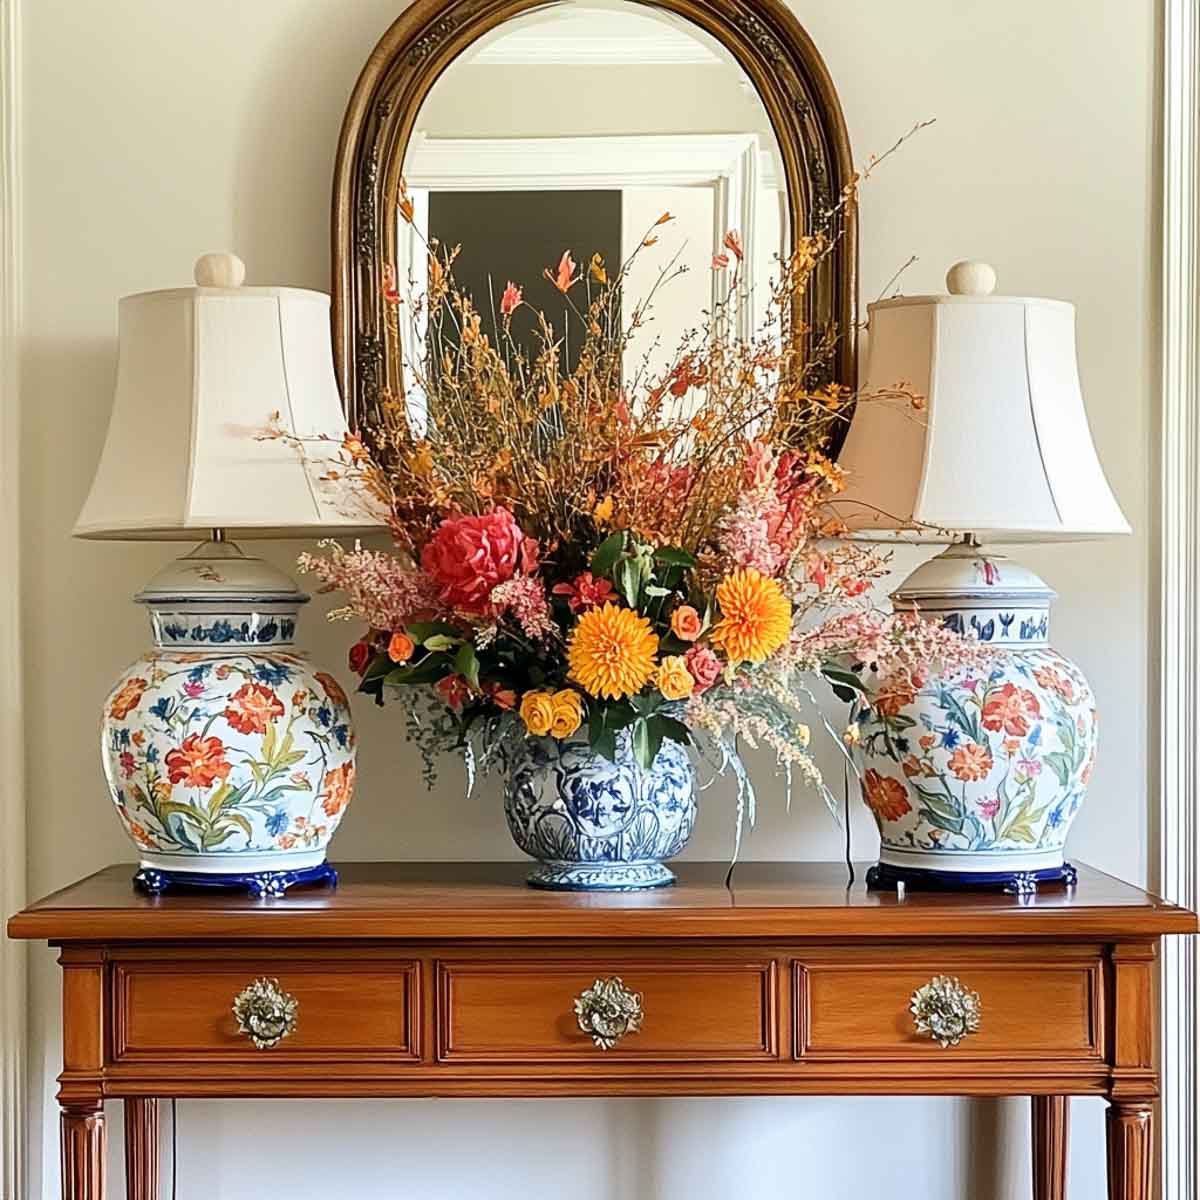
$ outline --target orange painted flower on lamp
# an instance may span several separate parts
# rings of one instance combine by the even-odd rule
[[[149,683],[146,679],[138,677],[127,680],[115,694],[109,704],[109,714],[113,719],[122,720],[137,707]]]
[[[273,689],[260,683],[246,683],[230,696],[224,714],[225,718],[233,728],[244,734],[263,733],[274,719],[284,714],[284,707]]]
[[[190,787],[207,789],[219,780],[225,780],[233,767],[225,758],[225,746],[217,736],[202,737],[198,732],[187,736],[180,746],[169,751],[165,758],[165,763],[171,783],[183,783]]]
[[[328,771],[325,776],[325,789],[322,795],[321,806],[327,816],[332,817],[343,811],[352,797],[355,778],[355,764],[350,761]]]
[[[897,821],[912,809],[904,785],[897,780],[883,776],[873,769],[868,769],[862,777],[862,791],[865,803],[878,818],[887,821]]]

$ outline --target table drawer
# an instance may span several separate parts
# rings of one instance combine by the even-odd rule
[[[776,970],[774,961],[682,959],[673,962],[598,957],[518,961],[445,961],[438,964],[438,1058],[449,1063],[496,1062],[527,1063],[577,1061],[599,1062],[629,1059],[694,1062],[777,1059]],[[610,1046],[602,1047],[581,1026],[575,1003],[598,983],[613,979],[633,997],[642,1015],[639,1029],[618,1036]]]
[[[259,955],[231,961],[193,959],[117,962],[113,976],[113,1051],[116,1061],[176,1059],[191,1055],[205,1060],[240,1059],[304,1060],[332,1055],[345,1062],[356,1058],[416,1060],[419,1055],[419,974],[417,962],[407,959],[329,957],[321,961]],[[280,994],[294,1002],[292,1028],[273,1045],[256,1046],[251,1034],[242,1030],[234,1011],[235,999],[257,980],[267,980],[268,1000]]]
[[[876,1056],[887,1059],[924,1059],[946,1055],[983,1059],[1098,1059],[1102,1057],[1103,972],[1100,947],[1069,947],[1032,951],[1019,948],[949,948],[925,952],[853,953],[807,956],[794,964],[796,1057],[808,1059]],[[978,1027],[947,1046],[930,1032],[920,1032],[912,1007],[918,991],[939,978],[950,981],[942,993],[953,1009],[963,993],[977,996]]]

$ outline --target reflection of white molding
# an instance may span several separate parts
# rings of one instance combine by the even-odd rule
[[[575,10],[561,7],[510,22],[463,54],[462,62],[472,65],[585,66],[600,65],[722,65],[726,60],[687,27],[676,27],[673,22],[649,11],[639,13],[633,5],[622,9],[605,11],[581,7]]]
[[[405,176],[410,187],[432,190],[572,190],[637,187],[710,185],[738,170],[739,161],[749,148],[760,148],[758,134],[685,134],[540,138],[433,138],[419,132],[414,134],[405,156]]]
[[[23,775],[22,688],[20,652],[18,438],[19,429],[18,356],[21,313],[21,161],[19,99],[21,92],[21,0],[0,0],[0,907],[7,916],[25,905],[26,849]],[[25,944],[0,938],[0,1195],[16,1199],[23,1195],[23,1161],[25,1126]]]
[[[1200,22],[1194,0],[1166,0],[1164,11],[1163,84],[1163,259],[1162,412],[1160,436],[1161,528],[1159,551],[1160,626],[1157,665],[1159,672],[1159,889],[1166,898],[1195,909],[1200,902],[1200,747],[1196,732],[1200,717],[1200,508],[1200,157]],[[1200,982],[1200,945],[1195,937],[1164,939],[1161,994],[1163,1029],[1163,1112],[1162,1151],[1164,1200],[1193,1200],[1200,1191],[1197,1143],[1200,1138],[1200,1017],[1195,994]]]

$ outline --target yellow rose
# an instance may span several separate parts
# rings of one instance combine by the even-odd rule
[[[547,691],[530,691],[522,699],[519,712],[529,734],[535,736],[547,736],[551,731],[555,717],[555,708],[553,696]]]
[[[553,720],[550,731],[553,736],[560,739],[569,737],[579,729],[583,718],[582,696],[574,689],[564,689],[554,693],[552,697],[553,709]]]
[[[691,696],[695,682],[693,676],[688,672],[685,656],[666,656],[661,660],[656,679],[659,690],[667,700],[682,700]]]

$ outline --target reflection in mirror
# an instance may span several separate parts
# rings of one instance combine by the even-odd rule
[[[727,232],[736,230],[745,251],[732,318],[743,337],[764,324],[771,281],[788,246],[786,183],[769,117],[753,86],[727,50],[703,31],[672,14],[617,0],[560,4],[507,21],[461,54],[433,85],[418,114],[402,167],[413,209],[411,223],[398,217],[396,277],[419,313],[427,284],[425,244],[463,248],[453,266],[457,282],[486,318],[498,311],[508,281],[520,284],[527,306],[514,321],[513,334],[533,349],[537,311],[561,324],[564,300],[541,270],[555,270],[566,250],[584,271],[597,253],[611,273],[648,239],[626,276],[622,302],[630,310],[650,293],[664,268],[685,270],[656,292],[639,334],[626,351],[625,373],[665,371],[684,334],[699,323],[729,286],[728,271],[712,267]],[[404,358],[416,362],[421,325],[401,322]],[[424,426],[423,399],[411,383],[405,395],[414,424]],[[572,365],[570,341],[564,347],[566,366]],[[675,219],[656,227],[664,211]]]

